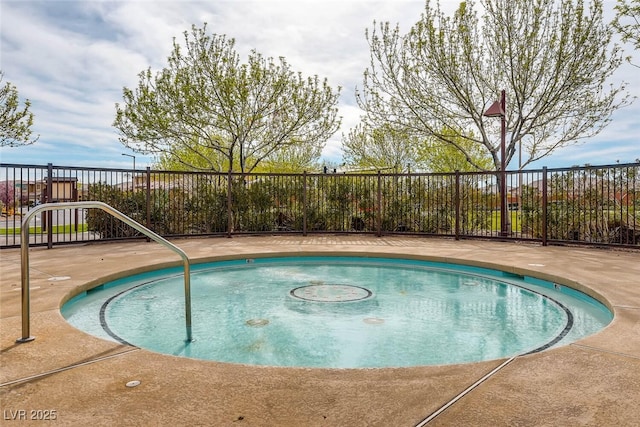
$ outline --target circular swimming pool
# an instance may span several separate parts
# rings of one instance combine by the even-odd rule
[[[62,307],[63,316],[75,327],[100,337],[166,354],[217,361],[260,365],[345,368],[394,367],[466,363],[536,352],[575,341],[605,327],[612,319],[612,313],[599,302],[576,290],[534,278],[483,268],[407,259],[356,257],[280,257],[233,260],[193,265],[191,276],[193,342],[185,342],[184,298],[182,268],[164,269],[115,280],[74,297]]]

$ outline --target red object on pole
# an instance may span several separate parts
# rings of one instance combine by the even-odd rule
[[[501,180],[500,184],[501,200],[501,236],[508,236],[508,226],[507,217],[508,213],[507,206],[506,181],[506,99],[505,90],[501,90],[501,100],[500,100],[502,112],[501,121]]]
[[[487,117],[501,117],[501,143],[500,150],[501,154],[500,177],[500,184],[499,188],[500,194],[500,211],[501,215],[500,226],[500,236],[507,236],[509,235],[507,217],[508,213],[507,208],[506,179],[506,97],[505,90],[502,90],[500,100],[495,102],[482,114]]]

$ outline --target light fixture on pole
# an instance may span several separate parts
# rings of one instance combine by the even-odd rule
[[[506,112],[506,101],[505,90],[502,90],[500,100],[495,102],[482,114],[487,117],[501,117],[501,143],[500,150],[501,152],[500,179],[500,195],[501,199],[500,206],[501,219],[500,221],[501,227],[500,236],[508,236],[507,217],[507,206],[506,183]]]
[[[123,153],[122,152],[122,156],[124,156],[131,157],[133,160],[133,169],[135,173],[136,167],[136,156],[134,155]]]

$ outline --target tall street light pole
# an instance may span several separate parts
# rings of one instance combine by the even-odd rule
[[[500,177],[499,187],[501,201],[500,204],[500,212],[501,216],[500,223],[501,227],[500,236],[508,236],[507,205],[506,182],[506,112],[506,99],[505,90],[502,90],[500,100],[495,102],[482,114],[487,117],[501,117],[501,143],[500,150],[501,154]]]
[[[136,162],[135,164],[136,158],[136,156],[134,155],[123,153],[122,152],[122,156],[124,156],[131,157],[133,160],[133,169],[135,173],[136,167]]]

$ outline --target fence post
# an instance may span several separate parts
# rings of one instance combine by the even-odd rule
[[[148,165],[146,168],[146,186],[145,191],[146,193],[145,197],[146,205],[146,227],[153,231],[157,230],[152,230],[151,223],[151,183],[150,185],[151,179],[150,168]],[[145,241],[149,242],[152,240],[147,236]],[[134,181],[134,187],[135,185],[135,179]]]
[[[376,236],[381,238],[382,234],[382,214],[381,209],[382,199],[381,176],[381,172],[382,171],[378,170],[377,179],[377,189],[376,212]]]
[[[47,211],[44,223],[44,227],[47,232],[47,245],[48,249],[53,249],[53,227],[52,220],[53,212],[51,211]],[[46,203],[52,203],[53,193],[53,187],[52,185],[53,181],[52,177],[53,173],[53,167],[52,163],[48,163],[47,166],[47,188]]]
[[[547,247],[547,228],[548,220],[547,216],[548,194],[548,187],[547,166],[543,167],[542,188],[542,245]]]
[[[307,186],[307,171],[304,171],[303,174],[303,236],[307,236],[307,212],[308,208],[307,203],[308,205]]]
[[[455,206],[455,240],[459,240],[460,236],[460,171],[456,169],[455,174],[455,198],[454,202]]]
[[[227,204],[228,226],[227,237],[230,238],[232,237],[233,220],[232,215],[232,175],[230,167],[228,172],[227,198]]]

